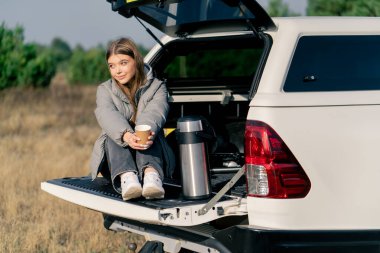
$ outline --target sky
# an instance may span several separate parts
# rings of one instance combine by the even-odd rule
[[[149,48],[153,46],[155,42],[146,32],[144,28],[133,18],[127,19],[112,11],[111,6],[106,0],[66,0],[62,1],[46,0],[0,0],[0,23],[4,22],[7,28],[12,29],[19,25],[24,28],[24,32],[25,42],[35,42],[46,45],[50,44],[53,38],[58,37],[68,42],[71,48],[79,44],[87,49],[99,45],[105,45],[111,40],[124,36],[134,39],[136,43]],[[292,10],[298,13],[305,13],[306,5],[307,0],[283,0]],[[268,0],[257,0],[266,9]],[[160,37],[162,34],[155,29],[150,27]]]

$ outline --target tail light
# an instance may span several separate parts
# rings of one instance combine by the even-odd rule
[[[245,155],[248,196],[272,198],[301,198],[306,196],[310,190],[311,184],[309,179],[301,166],[287,146],[275,131],[268,124],[258,121],[248,121],[246,125],[245,136]]]

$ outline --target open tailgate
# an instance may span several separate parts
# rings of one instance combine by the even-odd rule
[[[98,178],[92,181],[90,177],[80,177],[76,178],[66,178],[49,180],[41,183],[41,189],[57,197],[102,213],[152,224],[157,224],[179,226],[190,226],[197,225],[221,218],[226,216],[247,215],[245,195],[244,197],[239,192],[245,192],[245,186],[237,183],[231,191],[234,195],[224,195],[209,211],[204,214],[199,211],[211,200],[184,200],[181,196],[181,186],[172,183],[164,182],[164,186],[166,194],[164,199],[154,200],[148,200],[141,198],[127,201],[123,201],[120,195],[114,191],[111,184],[105,178]],[[213,180],[216,184],[220,183]]]

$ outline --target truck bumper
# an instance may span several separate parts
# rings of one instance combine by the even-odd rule
[[[227,253],[318,253],[322,252],[325,253],[351,253],[355,252],[360,253],[380,252],[380,230],[309,230],[305,231],[287,230],[272,230],[260,229],[247,225],[236,225],[222,229],[211,229],[211,224],[191,227],[177,227],[156,225],[105,215],[104,218],[104,224],[106,228],[116,231],[127,231],[143,235],[147,240],[154,241],[159,241],[163,243],[165,252],[176,253],[182,249],[186,249],[193,252],[210,253],[216,252]]]
[[[343,253],[356,252],[361,253],[380,252],[380,230],[340,230],[310,231],[270,230],[256,229],[249,226],[235,226],[216,233],[212,235],[232,252],[236,252],[243,253],[248,252],[294,253],[315,252],[326,252]]]

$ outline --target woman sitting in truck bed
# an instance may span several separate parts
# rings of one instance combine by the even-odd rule
[[[163,198],[165,193],[162,183],[164,176],[164,168],[166,174],[171,174],[174,168],[174,156],[164,137],[162,129],[165,123],[169,108],[166,84],[154,77],[150,65],[144,64],[143,59],[134,42],[126,38],[122,38],[110,43],[106,54],[106,58],[111,76],[109,80],[99,85],[97,90],[95,115],[99,124],[102,129],[102,133],[95,143],[91,159],[92,178],[95,179],[99,172],[106,178],[110,179],[115,190],[122,195],[123,200],[127,200],[140,197],[141,195],[147,199],[158,198]],[[139,142],[140,138],[136,136],[134,126],[143,124],[151,126],[151,130],[148,142],[141,144]]]

